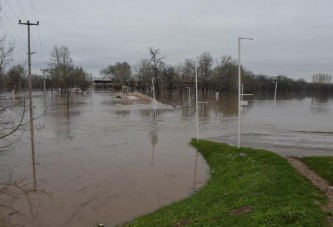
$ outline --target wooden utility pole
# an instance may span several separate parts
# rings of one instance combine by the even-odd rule
[[[35,157],[34,138],[34,131],[33,116],[33,112],[32,93],[32,87],[31,68],[31,55],[34,53],[31,53],[30,46],[30,26],[33,25],[39,25],[39,24],[38,20],[37,23],[30,23],[29,20],[25,23],[22,23],[20,19],[18,24],[23,25],[27,25],[28,29],[28,74],[29,98],[29,105],[30,127],[31,141],[32,157],[33,173],[34,185],[33,190],[36,191],[36,178],[35,161]]]

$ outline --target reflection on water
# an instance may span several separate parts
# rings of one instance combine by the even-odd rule
[[[318,95],[320,96],[311,97],[311,113],[313,113],[315,115],[319,114],[322,115],[327,115],[329,112],[329,98],[328,96]]]
[[[71,97],[69,108],[66,108],[66,103],[61,96],[55,95],[41,96],[35,95],[36,113],[40,112],[47,106],[48,112],[46,116],[37,119],[39,125],[45,125],[34,132],[36,143],[35,160],[31,164],[31,154],[28,148],[29,134],[22,138],[22,143],[17,144],[16,149],[0,160],[1,170],[15,168],[14,177],[35,180],[30,186],[37,191],[34,196],[38,195],[39,189],[43,188],[50,197],[40,197],[34,216],[38,221],[28,222],[12,214],[12,221],[15,227],[22,223],[27,226],[52,226],[80,226],[85,225],[92,226],[99,221],[108,225],[119,224],[138,215],[153,211],[161,206],[188,196],[192,193],[192,181],[195,150],[188,143],[192,134],[182,130],[170,133],[169,125],[164,120],[164,116],[170,117],[175,114],[172,108],[157,111],[158,119],[154,120],[151,106],[143,105],[125,106],[105,101],[110,99],[110,93],[95,93],[89,96],[76,96]],[[207,177],[205,163],[203,159],[198,167],[198,177],[202,183]],[[30,211],[23,203],[17,203],[17,209]],[[32,166],[36,166],[36,172],[30,170]]]
[[[34,172],[33,173],[32,183],[27,177],[22,177],[14,178],[14,170],[7,169],[7,171],[3,170],[1,175],[0,190],[1,195],[0,198],[0,222],[1,226],[5,227],[24,226],[41,226],[39,222],[39,203],[42,198],[48,200],[50,199],[45,192],[45,191],[37,186],[36,173]],[[32,166],[33,170],[35,170],[36,163],[32,162]]]
[[[196,189],[196,184],[197,178],[196,180],[197,176],[197,172],[198,156],[198,151],[196,152],[195,161],[194,169],[193,184],[193,194],[195,193],[197,188]]]
[[[157,128],[157,122],[155,118],[153,122],[153,126],[154,125],[152,130],[150,134],[151,134],[151,143],[153,148],[152,150],[151,165],[152,167],[154,163],[154,162],[155,145],[156,145],[158,141]]]
[[[30,223],[35,226],[92,226],[99,221],[108,226],[116,225],[192,194],[202,186],[209,176],[207,166],[201,155],[190,146],[189,142],[196,134],[195,109],[194,96],[189,98],[188,94],[165,93],[157,98],[158,102],[166,105],[157,110],[157,118],[149,104],[123,105],[113,101],[113,94],[106,92],[95,92],[88,95],[74,95],[70,97],[70,105],[67,110],[65,98],[56,94],[34,95],[35,116],[47,109],[47,115],[36,119],[36,125],[42,125],[35,132],[35,154],[30,153],[29,135],[23,134],[22,143],[16,144],[15,150],[0,157],[0,169],[5,182],[13,182],[16,178],[23,189],[22,184],[36,193],[23,193],[25,199],[27,195],[37,200],[32,216],[38,221],[25,222],[24,218],[2,212],[14,225]],[[333,98],[321,99],[304,96],[277,96],[276,108],[272,109],[273,95],[257,95],[244,97],[250,104],[243,109],[242,130],[242,144],[261,147],[272,147],[282,154],[320,154],[333,155],[333,134],[322,132],[333,132],[333,125],[327,123],[333,116]],[[237,95],[213,94],[200,95],[199,100],[207,102],[199,105],[199,125],[201,138],[214,138],[233,143],[237,140]],[[2,203],[15,204],[15,209],[25,214],[31,214],[30,207],[21,201],[13,202],[9,199]],[[5,192],[7,197],[13,194]]]

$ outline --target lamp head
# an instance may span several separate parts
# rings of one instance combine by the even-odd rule
[[[245,37],[238,37],[238,39],[244,39],[249,40],[253,40],[253,38]]]

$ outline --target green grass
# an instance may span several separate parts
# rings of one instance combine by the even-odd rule
[[[323,157],[306,157],[301,159],[308,167],[314,171],[320,176],[325,179],[331,184],[329,185],[333,185],[333,157],[331,156],[327,156]]]
[[[310,184],[306,179],[299,175],[297,171],[291,167],[287,161],[274,153],[263,150],[244,148],[239,149],[225,144],[202,140],[200,141],[192,140],[192,145],[197,148],[206,160],[211,170],[211,177],[205,186],[193,196],[162,208],[154,213],[138,218],[126,225],[129,226],[229,226],[321,226],[327,226],[326,220],[328,215],[321,210],[320,206],[326,202],[326,198],[323,193]]]

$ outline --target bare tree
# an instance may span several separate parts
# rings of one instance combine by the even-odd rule
[[[74,68],[73,63],[73,61],[70,55],[69,49],[65,46],[63,45],[59,47],[55,46],[51,52],[51,55],[50,60],[48,64],[49,65],[49,69],[48,70],[51,75],[52,81],[54,86],[61,89],[62,92],[67,90],[70,86],[72,78],[71,77]]]
[[[111,77],[109,78],[113,81],[117,88],[121,88],[121,86],[130,85],[128,84],[132,74],[131,66],[126,62],[116,62],[116,64],[114,65],[110,65],[106,68],[103,68],[100,72],[100,74],[104,75],[106,77]]]
[[[212,72],[213,58],[209,52],[203,52],[198,58],[199,71],[198,71],[200,79],[201,87],[202,91],[204,92],[208,90],[208,82],[212,75]]]
[[[217,66],[214,69],[214,75],[217,87],[217,89],[222,91],[223,90],[227,92],[230,92],[236,89],[236,83],[237,81],[235,76],[237,73],[237,61],[232,58],[232,57],[228,56],[224,56],[217,62]],[[244,72],[241,74],[244,75]],[[242,80],[244,79],[243,77]]]
[[[8,176],[1,176],[1,179],[8,178],[5,181],[1,180],[0,183],[0,226],[5,227],[30,226],[41,225],[38,222],[38,211],[39,201],[40,195],[44,195],[49,196],[43,189],[36,191],[32,190],[31,185],[26,177],[21,177],[17,179],[13,179],[11,172]]]
[[[26,104],[25,102],[26,98],[22,96],[21,100],[11,100],[7,97],[2,97],[0,108],[0,152],[8,149],[21,138],[22,133],[21,129],[28,124],[24,121],[24,117],[26,112]]]
[[[182,93],[186,86],[191,86],[191,84],[193,84],[195,79],[194,74],[195,76],[195,61],[191,59],[186,59],[185,62],[179,65],[178,66],[176,71],[178,72],[176,75],[176,80],[180,94]]]
[[[7,82],[6,84],[7,88],[14,89],[15,93],[21,91],[22,88],[23,90],[27,81],[25,80],[26,71],[22,65],[14,65],[16,66],[12,66],[7,73]]]
[[[160,73],[160,67],[163,62],[164,57],[161,57],[160,54],[160,50],[158,49],[154,49],[153,47],[149,47],[150,61],[152,64],[152,66],[155,78],[156,77],[158,77]]]
[[[18,140],[20,136],[15,132],[18,132],[20,128],[24,126],[24,116],[26,111],[25,98],[24,96],[19,100],[15,100],[14,96],[12,101],[8,95],[1,95],[0,98],[0,151],[6,150]],[[8,63],[12,60],[11,56],[14,49],[14,45],[6,40],[6,35],[2,35],[0,38],[0,73],[2,76]],[[3,78],[1,78],[2,82],[4,83]]]
[[[73,72],[74,70],[73,61],[70,55],[69,49],[65,46],[63,45],[59,47],[55,46],[51,52],[51,55],[50,60],[48,64],[50,68],[48,70],[51,75],[51,79],[54,86],[61,89],[61,93],[65,92],[66,96],[66,102],[67,110],[69,107],[69,102],[68,91],[71,86],[73,79]]]
[[[3,71],[7,65],[12,59],[11,58],[12,53],[14,49],[14,44],[12,43],[8,43],[6,39],[6,35],[2,35],[0,38],[0,70]],[[1,29],[0,31],[1,33]]]
[[[327,84],[331,83],[332,77],[332,76],[328,74],[318,73],[317,74],[313,74],[312,77],[312,79],[313,83],[326,84]]]
[[[149,47],[150,61],[153,71],[154,78],[155,77],[159,77],[160,74],[163,68],[164,64],[164,62],[162,60],[165,58],[160,56],[160,50],[158,49],[154,49],[153,47]],[[157,94],[159,94],[159,85],[157,82],[156,87]]]
[[[151,85],[151,78],[153,77],[153,73],[151,63],[148,59],[142,59],[138,64],[137,68],[138,68],[137,72],[139,83],[139,87],[144,93],[145,91],[145,89]]]
[[[7,38],[5,34],[3,35],[1,35],[2,32],[0,27],[0,83],[2,86],[3,84],[2,89],[5,90],[5,69],[8,64],[12,59],[11,56],[14,49],[14,44],[10,42],[7,42]],[[1,13],[1,9],[0,7],[0,11]]]

